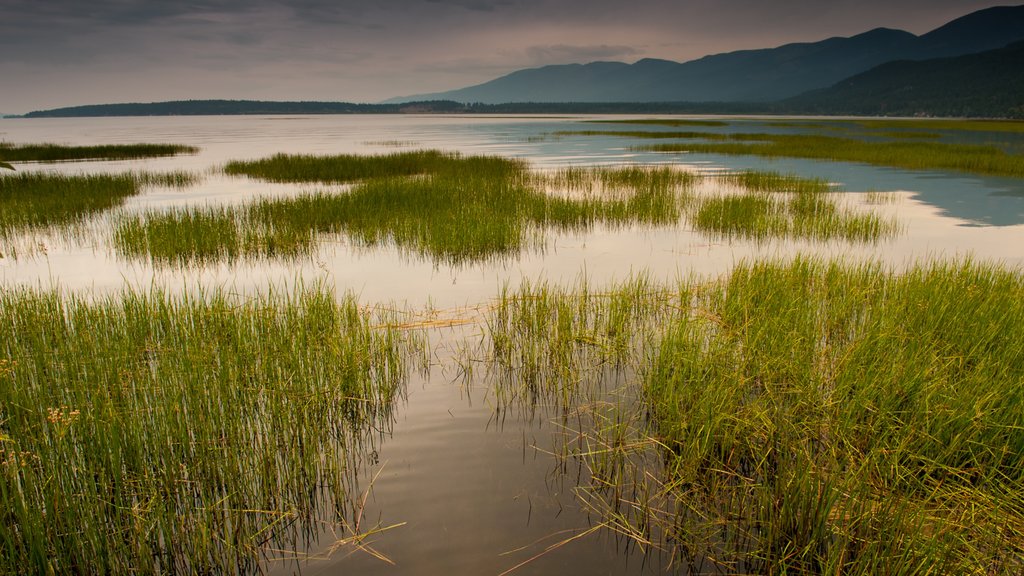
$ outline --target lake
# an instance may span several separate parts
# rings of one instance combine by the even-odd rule
[[[286,117],[181,117],[0,120],[0,141],[16,144],[46,142],[76,145],[141,142],[186,144],[201,147],[196,155],[141,160],[21,164],[17,170],[85,173],[187,170],[201,175],[201,182],[183,189],[155,188],[128,200],[119,211],[129,213],[189,206],[237,206],[258,198],[288,198],[318,186],[270,183],[225,175],[218,170],[228,161],[256,159],[276,154],[375,154],[426,149],[521,158],[537,171],[553,171],[570,166],[660,165],[707,175],[747,169],[767,170],[825,179],[835,185],[841,204],[896,220],[900,234],[868,243],[790,239],[749,240],[714,237],[685,225],[601,225],[565,233],[545,232],[541,242],[507,258],[451,264],[414,255],[394,245],[365,246],[339,233],[320,243],[310,256],[294,260],[244,261],[189,267],[160,266],[119,256],[110,242],[111,213],[90,220],[72,234],[34,232],[0,252],[0,285],[62,289],[91,296],[160,287],[174,293],[221,287],[243,294],[259,294],[273,287],[322,282],[338,295],[354,294],[362,305],[392,308],[450,325],[427,329],[431,367],[411,376],[390,423],[374,433],[358,466],[359,510],[364,526],[380,526],[357,545],[347,542],[335,546],[337,526],[328,521],[309,528],[301,549],[269,552],[263,568],[272,573],[440,574],[637,574],[684,573],[687,569],[609,528],[592,529],[605,520],[583,504],[578,487],[590,481],[589,471],[580,463],[560,455],[566,442],[577,438],[560,407],[544,405],[523,409],[503,407],[483,378],[464,377],[457,357],[465,344],[480,337],[480,316],[503,289],[541,282],[570,287],[584,281],[599,288],[644,274],[654,282],[719,277],[741,262],[814,254],[850,261],[879,261],[898,269],[923,261],[967,257],[1019,269],[1024,263],[1024,180],[939,171],[916,171],[849,163],[704,154],[669,154],[637,150],[644,142],[625,136],[557,135],[585,129],[594,117],[292,116]],[[599,394],[615,396],[628,373],[610,374]],[[762,119],[735,119],[756,127]]]

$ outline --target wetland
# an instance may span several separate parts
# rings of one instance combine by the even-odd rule
[[[0,208],[0,572],[407,574],[1019,573],[1024,567],[1024,462],[1024,128],[1020,123],[873,119],[357,116],[0,120]]]

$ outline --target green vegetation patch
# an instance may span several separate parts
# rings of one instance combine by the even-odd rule
[[[873,142],[854,139],[815,135],[745,134],[731,134],[728,142],[655,144],[642,149],[663,152],[694,152],[775,157],[788,157],[857,162],[918,170],[940,169],[1015,177],[1024,177],[1024,157],[1010,154],[994,146],[962,145],[915,141]]]
[[[585,122],[591,123],[610,124],[647,125],[668,126],[673,127],[684,126],[707,127],[721,127],[728,126],[730,123],[726,121],[691,119],[636,119],[614,120],[590,120]]]
[[[0,142],[0,158],[8,162],[50,162],[84,160],[122,160],[169,156],[198,153],[199,147],[177,144],[128,144],[85,146],[73,146],[54,144],[34,144],[18,145]]]
[[[277,154],[268,158],[250,161],[231,161],[224,168],[224,172],[230,175],[243,176],[274,182],[307,183],[344,183],[375,178],[408,176],[456,171],[460,160],[458,156],[437,151],[412,151],[382,155],[299,155]],[[505,168],[495,166],[499,171]]]
[[[499,408],[534,410],[552,405],[570,432],[554,452],[582,464],[587,473],[577,491],[583,505],[595,513],[595,521],[652,549],[662,549],[695,572],[851,574],[973,573],[982,565],[987,573],[1016,573],[1024,563],[1024,371],[1024,276],[1020,271],[965,261],[922,265],[898,274],[877,264],[855,265],[800,258],[788,263],[742,264],[721,281],[659,285],[641,277],[607,289],[530,284],[504,291],[489,314],[480,350],[468,352],[465,371],[485,358]]]
[[[395,394],[405,379],[405,356],[397,333],[370,325],[378,322],[348,297],[338,304],[331,290],[316,286],[244,301],[221,290],[195,297],[131,293],[91,302],[72,295],[21,289],[0,291],[0,551],[0,572],[7,573],[181,573],[246,573],[254,571],[263,553],[295,549],[325,522],[344,532],[351,528],[352,478],[368,430],[387,421]]]
[[[645,382],[661,440],[671,455],[668,480],[679,506],[672,536],[697,557],[709,556],[733,571],[767,573],[970,573],[982,567],[989,573],[1013,573],[1024,563],[1024,496],[1024,336],[1024,277],[1016,272],[970,263],[923,265],[897,276],[875,265],[859,267],[799,260],[791,264],[740,265],[725,283],[692,291],[690,312],[673,321]]]
[[[836,239],[858,242],[869,242],[896,235],[899,231],[898,224],[875,214],[842,207],[829,195],[831,188],[824,180],[802,178],[770,172],[747,171],[720,177],[722,181],[741,187],[742,193],[707,197],[698,202],[690,221],[696,229],[724,238],[736,237],[759,240],[781,237],[801,238],[826,241]]]
[[[373,170],[350,172],[351,158],[325,157],[318,160],[325,168],[311,168],[311,175],[332,179],[341,174],[386,174],[413,172],[415,176],[377,176],[355,185],[344,193],[308,192],[293,198],[261,200],[243,207],[219,208],[198,207],[125,216],[117,224],[114,241],[117,251],[125,257],[148,259],[159,264],[197,264],[241,258],[294,257],[309,254],[322,234],[345,234],[361,246],[393,245],[418,256],[453,265],[516,255],[524,248],[542,243],[545,230],[570,231],[587,229],[595,225],[670,224],[679,221],[683,200],[682,189],[692,183],[693,176],[667,169],[626,169],[579,172],[576,177],[603,182],[602,192],[557,195],[543,193],[550,179],[532,174],[524,162],[492,157],[419,153],[369,157],[366,162]],[[329,166],[337,160],[342,167],[337,170]],[[551,177],[566,185],[567,177]]]
[[[63,175],[31,172],[0,175],[0,236],[9,238],[20,232],[48,227],[73,225],[90,216],[121,205],[129,197],[139,194],[144,186],[188,186],[196,181],[196,176],[186,173],[168,173],[164,174],[134,173],[91,175]]]

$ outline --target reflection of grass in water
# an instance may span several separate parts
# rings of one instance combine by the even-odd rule
[[[413,162],[417,177],[373,177],[342,194],[306,193],[295,198],[263,200],[238,208],[190,208],[122,217],[114,239],[119,253],[160,263],[198,263],[247,257],[291,257],[309,253],[321,233],[344,233],[363,246],[393,245],[418,255],[451,264],[511,256],[541,239],[545,229],[564,231],[587,229],[597,224],[626,225],[637,223],[672,224],[680,218],[681,188],[693,180],[684,173],[641,169],[602,170],[588,177],[605,179],[612,190],[580,197],[546,195],[539,188],[546,180],[529,172],[523,162],[491,157],[461,157],[434,152],[367,158],[372,170],[353,168],[348,157],[342,162],[345,174],[403,173]],[[311,169],[311,174],[329,174],[331,180],[342,172],[328,167]],[[322,162],[329,165],[335,158],[324,158]],[[395,161],[398,167],[388,167],[388,161]]]
[[[220,290],[194,297],[131,293],[92,302],[67,294],[26,290],[0,291],[0,543],[0,573],[135,572],[239,573],[252,571],[262,555],[276,549],[299,551],[323,520],[347,530],[354,478],[352,471],[368,428],[387,423],[393,398],[404,377],[405,358],[397,333],[371,326],[371,318],[349,298],[337,303],[331,290],[316,286],[245,302]]]
[[[591,482],[578,491],[588,509],[602,512],[601,523],[645,546],[669,549],[694,570],[766,573],[921,573],[922,567],[942,573],[969,573],[983,565],[990,573],[1013,573],[1024,563],[1023,445],[1024,345],[1018,330],[1024,319],[1024,276],[1019,272],[969,262],[923,265],[897,275],[876,265],[858,266],[798,258],[794,263],[740,265],[723,283],[686,283],[672,290],[640,280],[604,292],[582,285],[569,290],[540,285],[504,293],[491,313],[482,347],[503,411],[510,404],[554,403],[569,425],[583,425],[558,452],[588,466]],[[641,376],[615,384],[647,403],[651,421],[635,405],[595,402],[586,389],[621,374],[610,365],[635,366]]]
[[[0,155],[6,162],[23,162],[27,161],[50,162],[78,160],[114,160],[137,159],[185,154],[194,154],[199,151],[198,147],[176,144],[132,144],[81,146],[72,146],[53,144],[36,144],[18,145],[0,142]]]
[[[28,230],[74,225],[89,216],[120,205],[129,197],[137,194],[146,186],[188,186],[195,182],[196,176],[185,173],[151,174],[147,173],[132,173],[97,175],[62,175],[30,172],[0,175],[0,237],[11,238],[18,233]]]

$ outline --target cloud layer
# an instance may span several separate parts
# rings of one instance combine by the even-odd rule
[[[632,61],[647,57],[684,61],[711,53],[856,34],[881,25],[921,33],[971,11],[1001,3],[970,0],[842,0],[826,3],[808,0],[788,0],[769,3],[752,0],[635,0],[631,2],[604,0],[312,0],[7,0],[0,24],[0,114],[78,104],[199,98],[374,101],[398,95],[446,90],[486,81],[519,68],[598,60]]]

